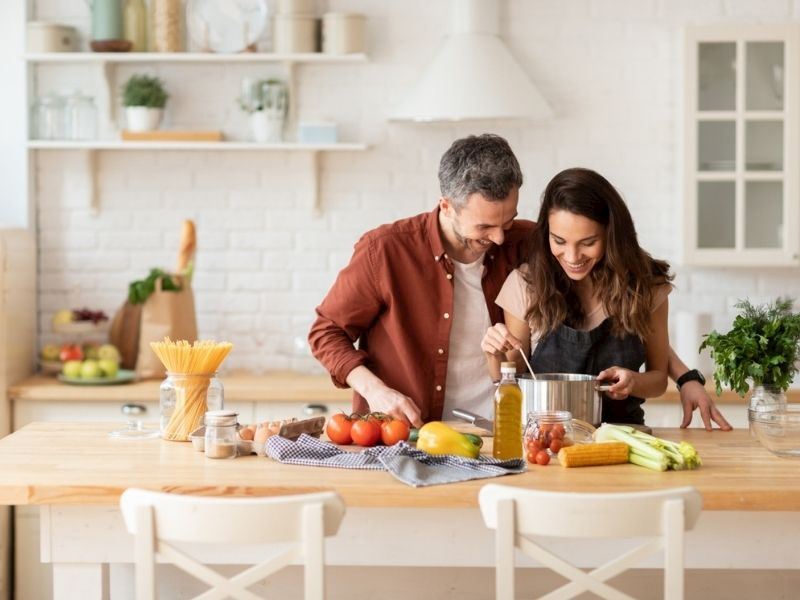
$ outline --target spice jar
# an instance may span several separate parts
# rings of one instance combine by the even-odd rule
[[[150,4],[151,8],[152,39],[152,52],[183,52],[183,24],[184,14],[182,0],[152,0]]]
[[[524,443],[528,461],[532,463],[536,462],[536,455],[541,451],[545,451],[549,456],[556,455],[562,447],[573,445],[574,439],[572,418],[570,411],[543,411],[529,413],[524,435]]]
[[[237,412],[222,410],[205,412],[205,446],[204,450],[206,457],[217,459],[237,457]]]
[[[181,441],[189,441],[189,434],[201,425],[206,412],[224,409],[224,389],[221,381],[216,377],[216,373],[198,374],[185,374],[168,372],[160,387],[160,421],[161,437],[166,440]]]

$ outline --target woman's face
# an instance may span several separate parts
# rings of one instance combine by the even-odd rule
[[[603,225],[589,218],[566,211],[557,209],[550,212],[548,220],[550,250],[569,278],[575,281],[581,281],[589,274],[597,263],[603,258],[605,250],[605,229]]]

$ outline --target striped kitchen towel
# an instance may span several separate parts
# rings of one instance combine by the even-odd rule
[[[357,452],[347,452],[328,442],[303,434],[295,442],[279,436],[271,436],[266,443],[266,452],[269,457],[282,463],[327,467],[372,470],[387,470],[395,477],[404,483],[416,487],[471,480],[524,472],[526,468],[524,459],[500,460],[483,456],[473,459],[450,455],[430,455],[403,442],[390,446],[376,446]]]

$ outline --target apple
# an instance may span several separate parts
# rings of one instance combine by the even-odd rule
[[[70,309],[61,309],[54,314],[52,318],[52,323],[57,325],[60,324],[66,324],[71,323],[74,319],[73,311]]]
[[[96,360],[100,358],[99,351],[99,344],[91,342],[83,345],[83,355],[84,359],[91,359]]]
[[[70,360],[65,362],[62,368],[62,372],[66,377],[75,378],[80,378],[82,369],[82,362],[79,360]]]
[[[84,360],[81,366],[80,373],[81,378],[88,379],[100,378],[103,374],[97,360],[90,359],[90,360]]]
[[[83,358],[83,353],[80,346],[73,344],[64,344],[61,348],[60,352],[59,357],[62,362],[73,361],[81,361]]]
[[[117,361],[109,359],[100,359],[98,362],[99,367],[103,373],[104,376],[110,378],[116,378],[119,368],[119,364]]]
[[[54,344],[48,344],[42,347],[40,354],[41,359],[45,361],[59,361],[59,356],[60,352],[59,347]]]
[[[118,363],[121,361],[121,357],[119,351],[114,345],[110,344],[102,344],[98,350],[98,357],[101,359],[107,359],[112,360]]]

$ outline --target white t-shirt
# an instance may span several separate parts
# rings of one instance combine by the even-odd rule
[[[449,344],[449,352],[443,413],[443,420],[452,420],[452,408],[465,409],[490,419],[493,411],[493,384],[488,371],[485,357],[480,345],[483,337],[491,323],[481,282],[483,273],[483,256],[478,261],[468,264],[454,262],[454,296],[452,320]]]

